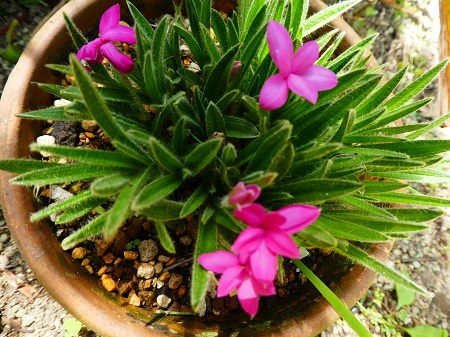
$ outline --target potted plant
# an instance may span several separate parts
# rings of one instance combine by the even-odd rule
[[[299,247],[328,250],[345,257],[336,264],[334,254],[314,270],[348,305],[353,305],[373,281],[374,273],[362,266],[381,272],[419,292],[428,292],[378,261],[387,256],[393,238],[407,238],[407,233],[428,228],[422,223],[441,215],[439,210],[398,206],[403,205],[450,206],[449,201],[397,191],[410,187],[403,181],[425,180],[430,176],[446,178],[444,174],[431,168],[450,147],[449,141],[416,140],[447,117],[429,125],[391,126],[393,122],[429,103],[429,99],[410,102],[447,64],[443,61],[403,90],[393,94],[406,69],[387,81],[372,68],[368,68],[364,51],[374,37],[368,37],[335,55],[342,36],[336,30],[320,34],[316,31],[358,1],[345,2],[307,17],[308,2],[262,1],[240,1],[238,13],[226,19],[206,1],[201,4],[188,0],[185,4],[190,27],[186,26],[180,6],[175,5],[175,16],[160,16],[168,7],[167,1],[121,2],[112,1],[70,2],[48,22],[32,41],[13,73],[2,97],[3,129],[0,168],[18,175],[2,173],[1,204],[17,246],[45,288],[76,317],[104,336],[133,336],[238,333],[243,336],[280,334],[314,336],[339,317],[310,283],[294,299],[258,313],[259,295],[272,295],[277,271],[282,273],[280,256],[291,258],[327,299],[336,306],[338,302],[300,260]],[[44,218],[55,213],[83,215],[104,204],[104,212],[61,242],[65,250],[92,236],[102,234],[111,241],[122,224],[134,214],[143,214],[156,226],[162,248],[174,253],[170,223],[194,214],[197,220],[190,303],[198,311],[213,273],[224,274],[219,278],[219,297],[236,290],[239,301],[249,315],[235,314],[229,320],[161,314],[125,304],[123,299],[105,291],[96,279],[87,277],[78,263],[65,254]],[[109,151],[32,144],[33,154],[27,148],[42,131],[41,119],[80,121],[93,119],[112,140]],[[91,181],[87,189],[66,201],[38,211],[32,193],[17,185],[27,186],[65,183],[76,180]],[[70,56],[70,67],[58,63],[67,59],[69,40],[54,38],[65,33],[60,20],[63,12],[78,54]],[[37,154],[36,150],[74,161],[66,164],[24,158]],[[180,57],[180,40],[199,69],[186,68]],[[131,11],[135,29],[119,23],[119,7]],[[78,31],[94,28],[102,12],[99,37],[88,40]],[[45,108],[53,95],[69,100],[69,106]],[[76,78],[71,87],[60,87],[56,71]],[[123,54],[130,44],[134,49],[131,57]],[[353,321],[361,336],[368,333]],[[125,50],[117,49],[117,42],[126,42]],[[146,19],[157,19],[156,30]],[[348,257],[357,263],[354,267],[345,262]],[[39,82],[39,86],[28,86],[30,81]],[[18,78],[27,85],[17,85]]]

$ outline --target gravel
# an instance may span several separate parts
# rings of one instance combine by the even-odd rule
[[[395,18],[395,9],[382,2],[368,2],[363,0],[363,4],[370,6],[377,11],[376,15],[363,16],[368,6],[359,13],[354,11],[345,18],[358,27],[360,35],[365,36],[373,30],[381,33],[372,50],[380,63],[390,62],[385,69],[387,74],[392,74],[404,64],[412,60],[414,67],[407,73],[410,81],[423,69],[428,70],[438,62],[437,38],[439,31],[439,20],[437,6],[438,0],[409,0],[412,7],[419,8],[412,15],[405,13],[400,21]],[[11,238],[0,210],[0,337],[13,336],[23,337],[64,336],[63,322],[72,317],[45,292],[21,257]],[[446,282],[450,277],[449,263],[450,259],[448,233],[450,226],[450,215],[446,216],[430,224],[430,229],[422,233],[414,235],[411,240],[398,240],[387,263],[398,270],[407,271],[414,280],[435,294],[434,298],[417,296],[415,302],[409,306],[407,315],[403,324],[408,327],[426,324],[449,331],[450,315],[450,288]],[[0,18],[0,29],[12,19],[28,12],[28,17],[20,23],[15,32],[15,39],[19,47],[24,47],[35,27],[51,9],[40,5],[16,6],[12,0],[2,1],[2,11]],[[383,276],[379,276],[361,303],[366,308],[373,306],[380,288],[385,296],[384,305],[375,312],[382,315],[397,315],[394,284]],[[357,336],[345,322],[339,321],[319,336],[323,337],[352,337]],[[436,102],[404,122],[413,123],[428,121],[439,116],[438,103]],[[364,315],[356,308],[356,314],[372,332],[375,337],[384,336],[381,325],[370,323],[376,321],[373,317]],[[449,198],[450,192],[446,184],[431,187],[417,186],[424,193]],[[0,60],[0,93],[14,64]],[[438,137],[450,139],[449,128],[443,126],[435,133]],[[437,96],[437,81],[426,90],[425,94]],[[84,327],[80,334],[84,336],[98,336]],[[5,35],[0,35],[0,50],[6,46]],[[175,287],[179,280],[174,278],[171,285]],[[163,301],[162,295],[158,295],[157,301]],[[171,303],[161,303],[166,307]]]

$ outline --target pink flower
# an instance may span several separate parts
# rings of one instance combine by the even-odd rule
[[[133,69],[134,65],[130,57],[120,52],[114,45],[114,41],[132,44],[136,44],[136,34],[133,28],[119,24],[120,18],[120,6],[117,4],[111,7],[102,15],[99,26],[100,37],[81,47],[76,57],[80,60],[84,59],[92,64],[101,63],[105,56],[117,70],[119,72],[123,74],[130,73]]]
[[[212,253],[200,254],[198,261],[204,268],[218,274],[223,274],[220,278],[217,290],[217,296],[220,297],[226,296],[236,289],[238,299],[243,309],[252,316],[256,315],[258,311],[259,301],[259,295],[269,296],[275,294],[275,287],[273,281],[264,286],[257,281],[253,276],[248,263],[248,254],[244,254],[237,256],[230,252],[224,251],[217,251]]]
[[[235,185],[229,196],[229,203],[232,205],[241,205],[250,204],[254,202],[260,195],[261,189],[258,185],[254,184],[245,185],[244,182],[241,181]]]
[[[311,41],[304,44],[293,55],[293,44],[289,34],[285,27],[281,24],[275,21],[269,21],[267,29],[267,37],[270,54],[275,64],[279,68],[279,73],[272,76],[265,82],[261,90],[259,98],[259,103],[262,108],[268,110],[273,110],[281,107],[286,103],[288,96],[289,90],[303,97],[310,102],[316,104],[318,97],[318,91],[328,90],[334,88],[337,84],[337,76],[330,70],[314,64],[317,60],[319,56],[319,47],[317,41]]]
[[[298,259],[300,256],[298,247],[290,235],[304,229],[316,220],[320,214],[320,209],[314,206],[297,204],[281,208],[280,210],[267,213],[262,205],[255,203],[235,209],[234,213],[235,217],[250,226],[241,232],[231,248],[235,252],[239,254],[250,253],[250,264],[253,275],[260,283],[265,284],[272,282],[276,275],[277,265],[277,254],[290,258]]]

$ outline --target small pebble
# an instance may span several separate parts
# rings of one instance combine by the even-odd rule
[[[149,279],[154,276],[155,271],[154,266],[148,263],[141,263],[137,269],[137,276],[140,277],[147,279]]]
[[[192,244],[192,238],[188,235],[182,235],[184,236],[180,237],[180,243],[183,245],[188,246]]]
[[[35,317],[29,314],[24,314],[22,317],[22,327],[27,327],[31,325],[35,320]]]
[[[48,146],[52,146],[56,144],[56,141],[54,137],[49,135],[44,135],[37,137],[36,142],[39,145]],[[53,155],[49,153],[44,151],[40,151],[40,153],[42,156],[43,157],[49,157]]]
[[[173,290],[178,288],[181,285],[182,281],[182,275],[176,274],[177,273],[172,273],[168,282],[168,287]]]
[[[159,276],[159,280],[163,282],[167,281],[170,277],[171,276],[170,272],[167,271],[165,272]]]
[[[139,256],[139,253],[134,251],[124,251],[124,255],[125,259],[130,260],[137,260]]]
[[[114,280],[111,276],[107,274],[103,274],[101,278],[102,284],[104,286],[106,290],[111,292],[111,291],[115,290],[117,286],[115,281]]]
[[[91,252],[87,249],[83,247],[76,247],[72,252],[72,258],[75,259],[83,259],[86,255],[90,253]]]
[[[165,308],[164,309],[168,307],[172,300],[166,295],[162,294],[158,296],[156,302],[157,300],[158,307],[163,308]]]
[[[133,290],[129,293],[128,298],[128,303],[134,306],[139,307],[141,305],[141,301],[140,297],[136,294],[134,290]]]
[[[157,245],[155,241],[154,241],[150,239],[148,240],[144,240],[140,243],[138,247],[142,262],[148,262],[155,258],[155,257],[158,253],[159,250]]]
[[[170,259],[171,258],[163,255],[159,255],[158,257],[158,261],[164,263],[168,262]]]
[[[163,269],[163,264],[161,262],[157,262],[159,263],[156,263],[154,267],[155,273],[157,275],[161,273]]]
[[[68,105],[72,103],[71,101],[64,99],[59,99],[54,101],[54,106],[57,107],[63,107]]]
[[[55,201],[55,202],[59,202],[67,200],[74,196],[73,195],[73,194],[60,187],[56,185],[52,185],[51,188],[51,199]]]
[[[7,240],[8,242],[8,235],[4,233],[5,234],[0,235],[0,242],[2,243],[6,243]]]

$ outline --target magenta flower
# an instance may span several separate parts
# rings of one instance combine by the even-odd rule
[[[320,209],[314,206],[297,204],[284,207],[277,211],[267,212],[262,205],[255,203],[250,205],[246,205],[234,211],[235,217],[250,226],[241,232],[231,248],[235,252],[239,254],[250,253],[250,264],[253,275],[261,284],[270,284],[274,279],[276,275],[277,265],[277,254],[290,258],[296,259],[300,259],[299,248],[290,236],[291,235],[305,228],[315,221],[320,214]]]
[[[241,205],[250,204],[254,202],[260,195],[261,189],[258,185],[254,184],[245,185],[241,180],[233,189],[230,193],[229,198],[229,203],[232,205]]]
[[[259,295],[269,296],[275,294],[276,290],[273,281],[263,286],[253,277],[252,272],[248,263],[248,254],[242,254],[237,256],[230,252],[224,251],[217,251],[212,253],[200,254],[198,261],[204,268],[218,274],[223,274],[220,278],[217,290],[217,296],[222,297],[226,296],[236,289],[238,299],[243,309],[252,316],[256,315],[258,311],[259,301]]]
[[[77,58],[80,60],[85,60],[93,64],[101,63],[105,56],[117,70],[119,72],[123,74],[130,73],[133,69],[134,65],[130,57],[120,52],[115,46],[113,42],[123,42],[131,44],[136,44],[136,34],[133,28],[119,24],[120,18],[120,6],[117,4],[111,7],[102,15],[99,26],[100,37],[81,47],[77,54]]]
[[[267,37],[270,54],[275,64],[279,68],[279,73],[272,76],[265,82],[261,90],[259,98],[259,103],[262,108],[268,110],[273,110],[281,107],[286,103],[288,96],[289,90],[303,97],[310,102],[316,104],[318,97],[318,91],[328,90],[334,88],[337,84],[337,76],[330,70],[314,64],[317,60],[319,56],[319,47],[317,41],[311,41],[304,44],[293,55],[293,44],[289,34],[285,27],[281,24],[275,21],[269,21],[267,29]]]

